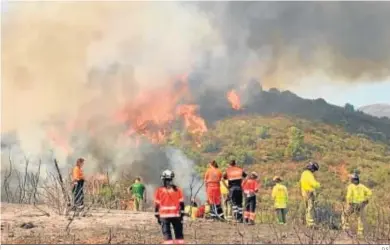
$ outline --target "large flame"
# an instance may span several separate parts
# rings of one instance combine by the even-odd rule
[[[200,136],[208,130],[205,121],[197,113],[197,105],[187,103],[189,94],[187,79],[187,75],[183,75],[173,80],[172,83],[160,87],[142,91],[133,98],[126,101],[114,110],[114,114],[105,114],[109,117],[111,117],[112,121],[108,121],[113,125],[125,125],[126,129],[122,133],[117,135],[119,141],[124,138],[131,137],[137,147],[141,140],[145,139],[154,144],[160,144],[165,142],[167,136],[172,130],[172,123],[179,120],[183,122],[184,127],[189,133],[194,135],[195,143],[200,144]],[[73,132],[80,131],[87,132],[91,136],[100,136],[85,124],[76,120],[64,125],[64,128],[54,127],[50,127],[47,132],[54,145],[62,149],[67,155],[73,152],[70,141]]]

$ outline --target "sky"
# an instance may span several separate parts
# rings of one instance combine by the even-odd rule
[[[322,79],[308,78],[310,79],[302,80],[300,87],[291,89],[291,91],[304,98],[312,99],[323,98],[329,103],[340,106],[344,106],[346,102],[353,105],[357,108],[367,105],[381,103],[385,103],[390,104],[390,80],[384,82],[374,83],[376,82],[352,83],[337,83]],[[309,86],[314,81],[321,83],[314,86]]]

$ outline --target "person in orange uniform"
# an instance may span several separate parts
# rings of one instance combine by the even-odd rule
[[[74,196],[74,206],[80,209],[84,207],[84,191],[83,193],[84,185],[84,177],[82,168],[84,164],[84,160],[83,158],[79,158],[76,162],[76,166],[73,168],[72,175],[73,187],[72,192]]]
[[[170,170],[166,170],[162,173],[161,177],[163,185],[156,190],[155,195],[155,216],[158,222],[161,226],[162,231],[164,239],[163,244],[184,244],[183,226],[184,208],[184,202],[183,193],[180,188],[173,184],[174,172]],[[171,224],[174,230],[175,240],[173,240],[171,228]]]
[[[221,204],[221,199],[220,182],[222,179],[222,172],[218,169],[218,165],[216,161],[212,161],[208,169],[205,174],[204,179],[208,199],[208,203],[209,203],[211,207],[211,211],[210,216],[211,214],[212,219],[224,219],[224,215],[223,210]]]
[[[243,211],[242,204],[243,200],[242,189],[242,182],[243,180],[247,175],[243,170],[241,167],[236,166],[236,164],[235,160],[231,160],[229,166],[226,171],[223,175],[223,178],[228,180],[229,194],[229,199],[232,205],[232,209],[233,217],[237,222],[243,222],[243,217],[242,219]]]
[[[258,182],[257,181],[258,176],[256,172],[252,172],[249,178],[244,180],[242,186],[245,197],[245,206],[244,219],[245,223],[247,223],[251,225],[255,225],[256,212],[255,214],[256,206],[256,193],[258,192],[259,186]]]

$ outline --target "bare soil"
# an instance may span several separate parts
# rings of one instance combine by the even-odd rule
[[[0,203],[1,207],[1,244],[8,244],[159,244],[163,241],[160,228],[151,212],[135,212],[123,210],[92,209],[83,217],[76,217],[72,220],[65,216],[58,215],[46,206],[39,206],[39,208],[49,212],[50,216],[45,215],[32,205]],[[201,219],[192,221],[186,218],[184,228],[186,244],[306,244],[310,243],[319,244],[350,244],[357,243],[343,233],[335,231],[320,232],[308,231],[304,228],[300,232],[291,225],[285,225],[261,224],[253,226],[228,222],[214,222]],[[330,240],[333,234],[334,240]]]

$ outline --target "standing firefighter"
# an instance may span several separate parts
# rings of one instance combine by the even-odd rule
[[[259,177],[258,176],[256,172],[252,172],[250,175],[249,179],[244,180],[242,186],[245,197],[245,210],[244,215],[245,223],[247,223],[251,225],[255,225],[256,212],[255,214],[256,206],[256,193],[258,192],[259,186],[258,182],[255,180]]]
[[[357,235],[363,235],[365,219],[364,209],[368,203],[368,201],[372,194],[371,190],[362,184],[360,184],[359,175],[355,173],[351,175],[351,181],[352,183],[348,185],[346,199],[347,204],[347,208],[342,217],[342,224],[344,230],[349,230],[349,217],[353,214],[358,214],[358,224]]]
[[[183,227],[184,205],[184,200],[182,190],[172,183],[174,176],[174,172],[170,170],[166,170],[162,173],[161,177],[163,185],[156,190],[155,195],[155,216],[161,226],[164,239],[163,244],[184,244]],[[172,224],[175,236],[175,240],[173,240],[171,229]]]
[[[314,226],[315,223],[314,218],[315,211],[314,207],[314,203],[316,198],[316,192],[314,191],[320,187],[320,183],[316,181],[315,177],[314,177],[313,173],[319,170],[319,165],[315,162],[311,162],[307,165],[306,169],[307,168],[302,174],[300,179],[301,191],[302,196],[305,203],[306,217],[306,224],[309,226]]]
[[[84,206],[84,191],[83,193],[84,185],[84,177],[82,168],[84,164],[84,160],[83,158],[79,158],[76,162],[76,166],[74,167],[72,171],[72,175],[73,187],[72,192],[74,196],[74,208],[82,209]]]
[[[218,165],[216,161],[212,161],[208,169],[205,174],[204,179],[204,181],[206,185],[206,189],[208,201],[211,207],[211,214],[212,219],[224,219],[224,216],[223,211],[221,205],[221,197],[220,182],[222,179],[222,172],[218,169]]]
[[[145,187],[143,183],[141,183],[141,178],[139,177],[138,176],[135,180],[134,184],[131,185],[130,188],[129,188],[132,194],[132,198],[134,199],[134,210],[137,211],[143,211],[143,207],[145,195]]]
[[[228,180],[229,194],[229,199],[232,205],[232,211],[234,219],[239,222],[243,222],[243,217],[242,219],[243,211],[242,204],[243,202],[242,187],[241,187],[243,179],[248,175],[243,171],[243,169],[237,166],[235,160],[232,160],[229,165],[223,178]]]
[[[272,197],[274,200],[274,205],[276,212],[278,224],[286,224],[287,205],[288,201],[288,192],[286,186],[285,186],[281,184],[282,180],[280,176],[276,176],[272,179],[275,184],[275,185],[272,190]]]

